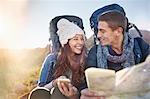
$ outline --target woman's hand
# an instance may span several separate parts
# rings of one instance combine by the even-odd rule
[[[84,89],[81,91],[81,95],[80,99],[105,99],[105,96],[101,96],[98,94],[94,92],[88,90],[88,89]]]
[[[71,99],[74,99],[73,97],[76,97],[78,92],[77,88],[71,84],[71,81],[66,78],[63,79],[62,78],[59,78],[57,79],[57,84],[60,91],[61,91],[62,94],[64,94],[66,96],[70,97]],[[76,98],[75,99],[76,99]]]
[[[70,80],[65,76],[61,76],[57,78],[52,81],[53,88],[54,87],[57,85],[58,85],[59,82],[70,82]]]

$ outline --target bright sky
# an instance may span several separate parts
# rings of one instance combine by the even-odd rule
[[[149,30],[150,32],[150,1],[148,0],[0,0],[0,47],[3,48],[28,48],[45,47],[49,42],[48,43],[49,35],[49,31],[48,29],[49,25],[49,21],[56,16],[61,15],[75,15],[80,17],[83,19],[85,30],[88,38],[89,37],[90,37],[93,33],[90,28],[89,21],[89,17],[91,16],[92,12],[101,7],[110,4],[115,3],[119,4],[124,7],[125,10],[130,21],[130,22],[135,23],[140,29]]]

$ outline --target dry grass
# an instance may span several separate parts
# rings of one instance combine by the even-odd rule
[[[34,88],[37,82],[37,81],[39,74],[40,69],[45,56],[46,56],[48,52],[47,49],[43,48],[37,48],[39,49],[34,49],[26,50],[28,49],[20,50],[14,50],[0,49],[0,55],[1,53],[0,60],[0,74],[1,72],[0,79],[0,99],[16,99],[20,96],[27,93],[32,89]]]

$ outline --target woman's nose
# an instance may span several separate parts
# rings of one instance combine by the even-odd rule
[[[78,41],[79,44],[84,44],[84,40],[80,39]]]

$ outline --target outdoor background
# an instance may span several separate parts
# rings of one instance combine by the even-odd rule
[[[33,88],[34,88],[37,82],[39,76],[39,72],[43,61],[45,57],[50,51],[50,44],[48,40],[49,38],[49,23],[51,19],[59,15],[75,15],[81,17],[84,25],[87,38],[89,38],[90,45],[92,41],[91,37],[93,33],[90,28],[89,19],[92,13],[97,9],[105,5],[115,3],[119,4],[124,7],[125,10],[130,22],[135,23],[137,27],[141,30],[145,40],[150,44],[150,23],[149,25],[150,19],[150,1],[146,0],[0,0],[0,99],[17,99],[18,96],[22,96],[29,92]],[[134,35],[137,35],[135,31],[132,31]]]

